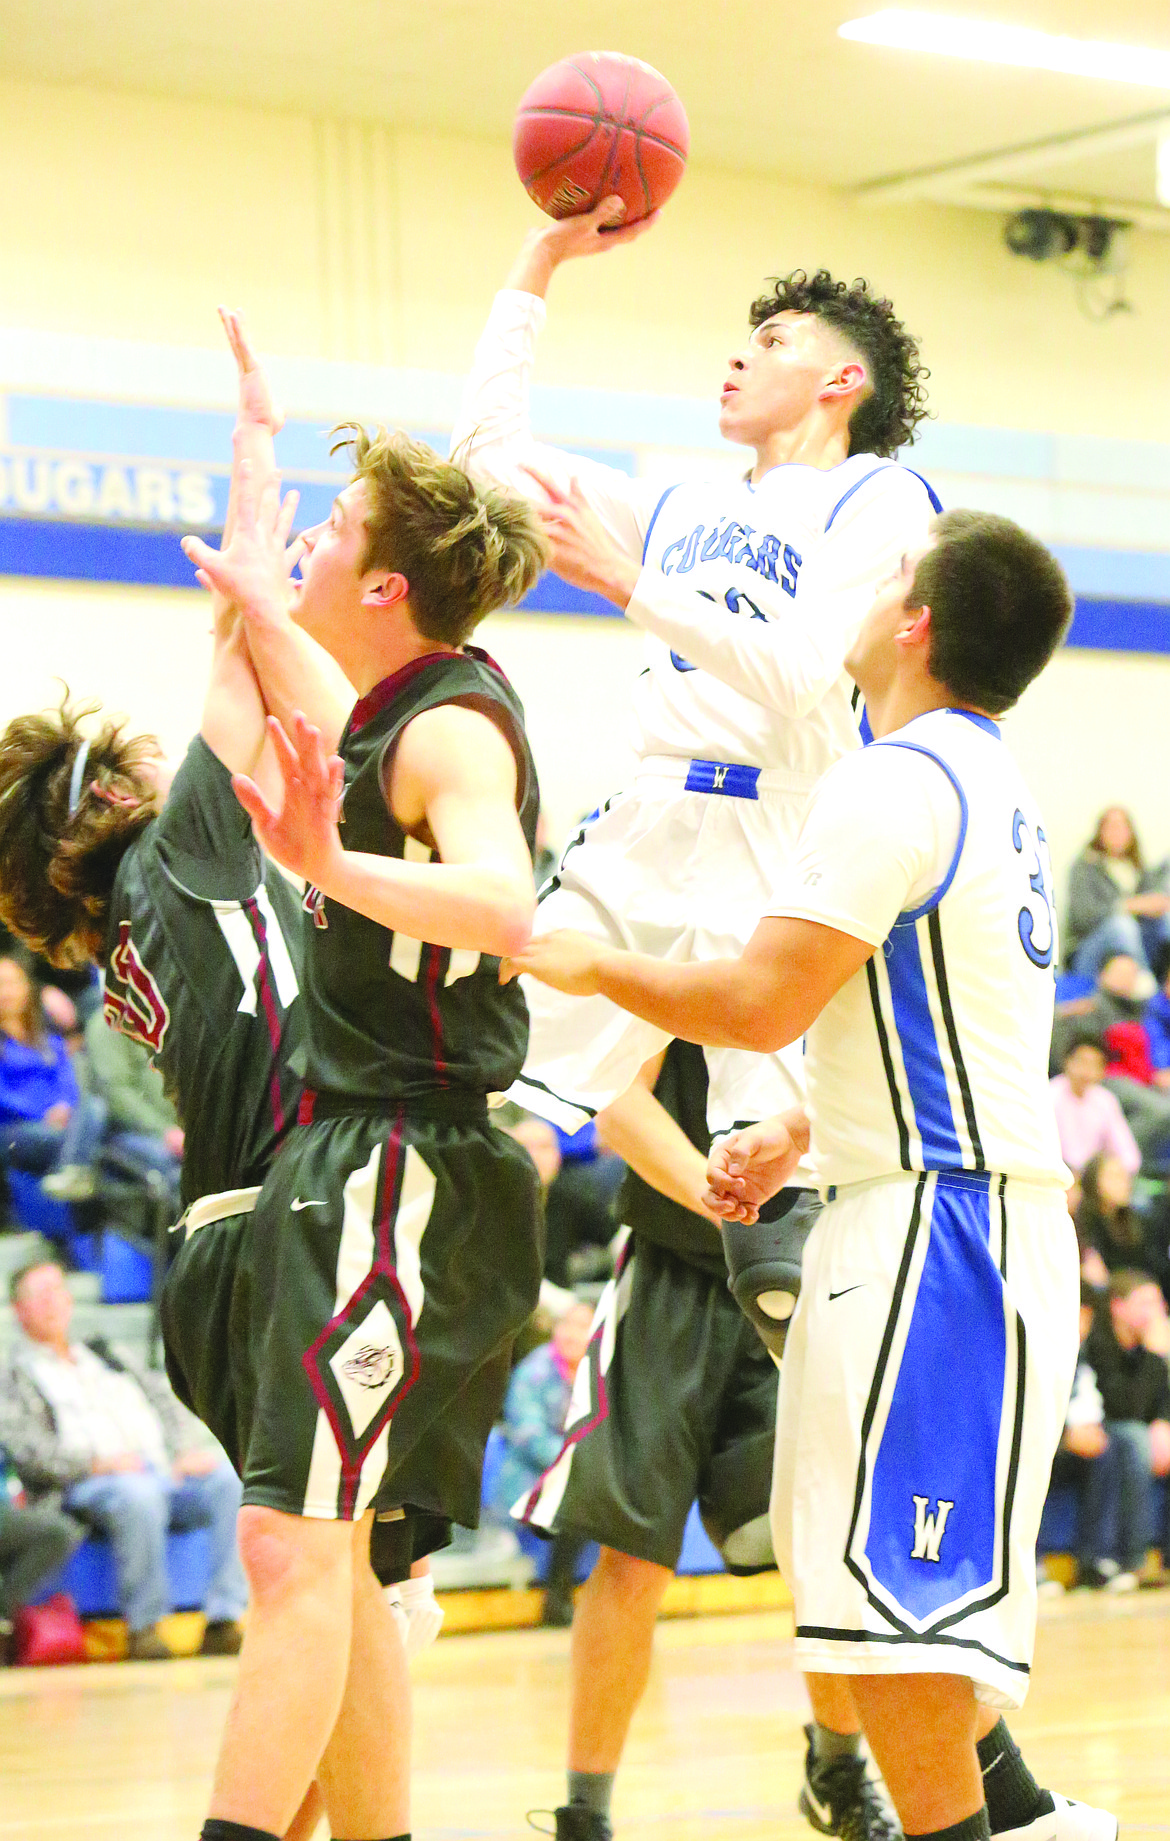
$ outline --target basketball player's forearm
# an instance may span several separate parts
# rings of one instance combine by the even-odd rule
[[[238,613],[229,607],[222,616],[217,612],[212,665],[199,730],[205,743],[230,772],[255,775],[264,751],[267,735],[265,706],[252,665]]]
[[[356,697],[352,686],[332,657],[313,639],[276,608],[244,607],[242,613],[247,644],[266,709],[290,731],[294,712],[300,711],[320,732],[328,751],[336,750]]]
[[[804,1019],[788,1017],[782,994],[774,991],[740,958],[680,964],[617,949],[598,948],[594,966],[593,987],[621,1008],[679,1038],[705,1046],[739,1048],[769,1054],[803,1034]]]
[[[476,350],[451,440],[450,455],[461,467],[539,505],[545,496],[533,473],[549,479],[564,490],[576,478],[587,500],[612,537],[629,555],[640,558],[643,544],[643,514],[634,503],[638,489],[629,476],[615,468],[571,454],[534,438],[530,426],[529,389],[536,337],[544,322],[544,308],[534,299],[506,292],[497,296]]]
[[[556,249],[555,242],[544,227],[530,231],[526,236],[505,280],[504,287],[510,290],[527,293],[544,300],[553,274],[563,258]]]
[[[754,701],[791,718],[801,718],[817,707],[840,675],[847,644],[833,621],[815,633],[804,622],[785,610],[762,620],[731,613],[685,586],[674,586],[655,572],[643,570],[625,608],[629,620],[662,640],[693,664]]]
[[[530,877],[521,881],[508,870],[481,865],[406,862],[377,855],[339,850],[318,884],[325,895],[395,932],[436,946],[504,957],[522,950],[529,938],[535,911],[535,893]]]
[[[650,1186],[692,1212],[705,1214],[700,1199],[706,1187],[706,1160],[653,1094],[637,1083],[598,1114],[595,1122],[600,1143],[617,1154]]]

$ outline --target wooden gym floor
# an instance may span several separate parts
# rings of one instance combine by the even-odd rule
[[[203,1818],[209,1775],[235,1669],[233,1661],[194,1660],[0,1672],[0,1841],[195,1841]],[[811,1832],[796,1813],[807,1703],[792,1665],[790,1613],[773,1612],[667,1621],[659,1629],[656,1665],[618,1783],[615,1811],[620,1841],[807,1841]],[[1011,1723],[1040,1781],[1115,1810],[1125,1836],[1170,1837],[1170,1593],[1142,1594],[1121,1601],[1080,1594],[1042,1608],[1035,1680],[1026,1708]],[[416,1755],[414,1833],[427,1841],[524,1836],[528,1809],[550,1808],[562,1798],[568,1633],[520,1630],[444,1638],[416,1664]]]

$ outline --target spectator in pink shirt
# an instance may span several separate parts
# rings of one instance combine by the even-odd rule
[[[1132,1175],[1142,1164],[1139,1149],[1116,1096],[1101,1084],[1106,1066],[1106,1053],[1099,1037],[1086,1031],[1073,1035],[1065,1051],[1062,1073],[1051,1080],[1050,1084],[1062,1154],[1070,1169],[1079,1176],[1090,1159],[1103,1154],[1116,1157]]]

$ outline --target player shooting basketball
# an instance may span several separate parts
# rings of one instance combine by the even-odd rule
[[[644,232],[653,219],[621,229],[612,197],[591,213],[530,233],[498,297],[477,351],[452,445],[471,467],[537,499],[562,572],[608,597],[647,632],[647,665],[634,695],[637,764],[632,785],[611,799],[570,845],[537,914],[536,932],[569,926],[604,940],[702,960],[744,944],[766,895],[770,868],[789,854],[808,793],[823,770],[860,743],[844,656],[878,585],[925,536],[936,501],[920,478],[892,458],[924,414],[923,374],[916,346],[888,303],[867,288],[797,272],[751,305],[751,334],[732,355],[720,407],[721,432],[753,455],[749,473],[695,483],[637,479],[534,441],[528,425],[528,382],[548,284],[562,262],[611,250]],[[583,1001],[528,987],[532,1024],[528,1058],[514,1097],[560,1124],[577,1123],[625,1090],[669,1038],[599,997]],[[802,1091],[799,1050],[766,1059],[720,1050],[709,1053],[709,1123],[719,1131],[797,1103]],[[795,1230],[790,1290],[799,1284],[799,1235]],[[793,1182],[810,1187],[813,1175],[802,1167]]]

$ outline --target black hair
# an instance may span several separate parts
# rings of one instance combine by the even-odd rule
[[[1079,1049],[1086,1046],[1093,1048],[1105,1056],[1107,1055],[1106,1046],[1100,1033],[1086,1026],[1073,1031],[1066,1040],[1061,1056],[1062,1065]]]
[[[803,269],[772,279],[772,292],[761,295],[748,310],[753,330],[776,315],[786,312],[814,316],[841,334],[866,362],[870,386],[850,418],[850,452],[889,456],[912,441],[917,426],[927,414],[925,382],[930,373],[921,362],[916,341],[895,314],[891,301],[872,292],[863,278],[848,285],[822,268],[810,277]]]

